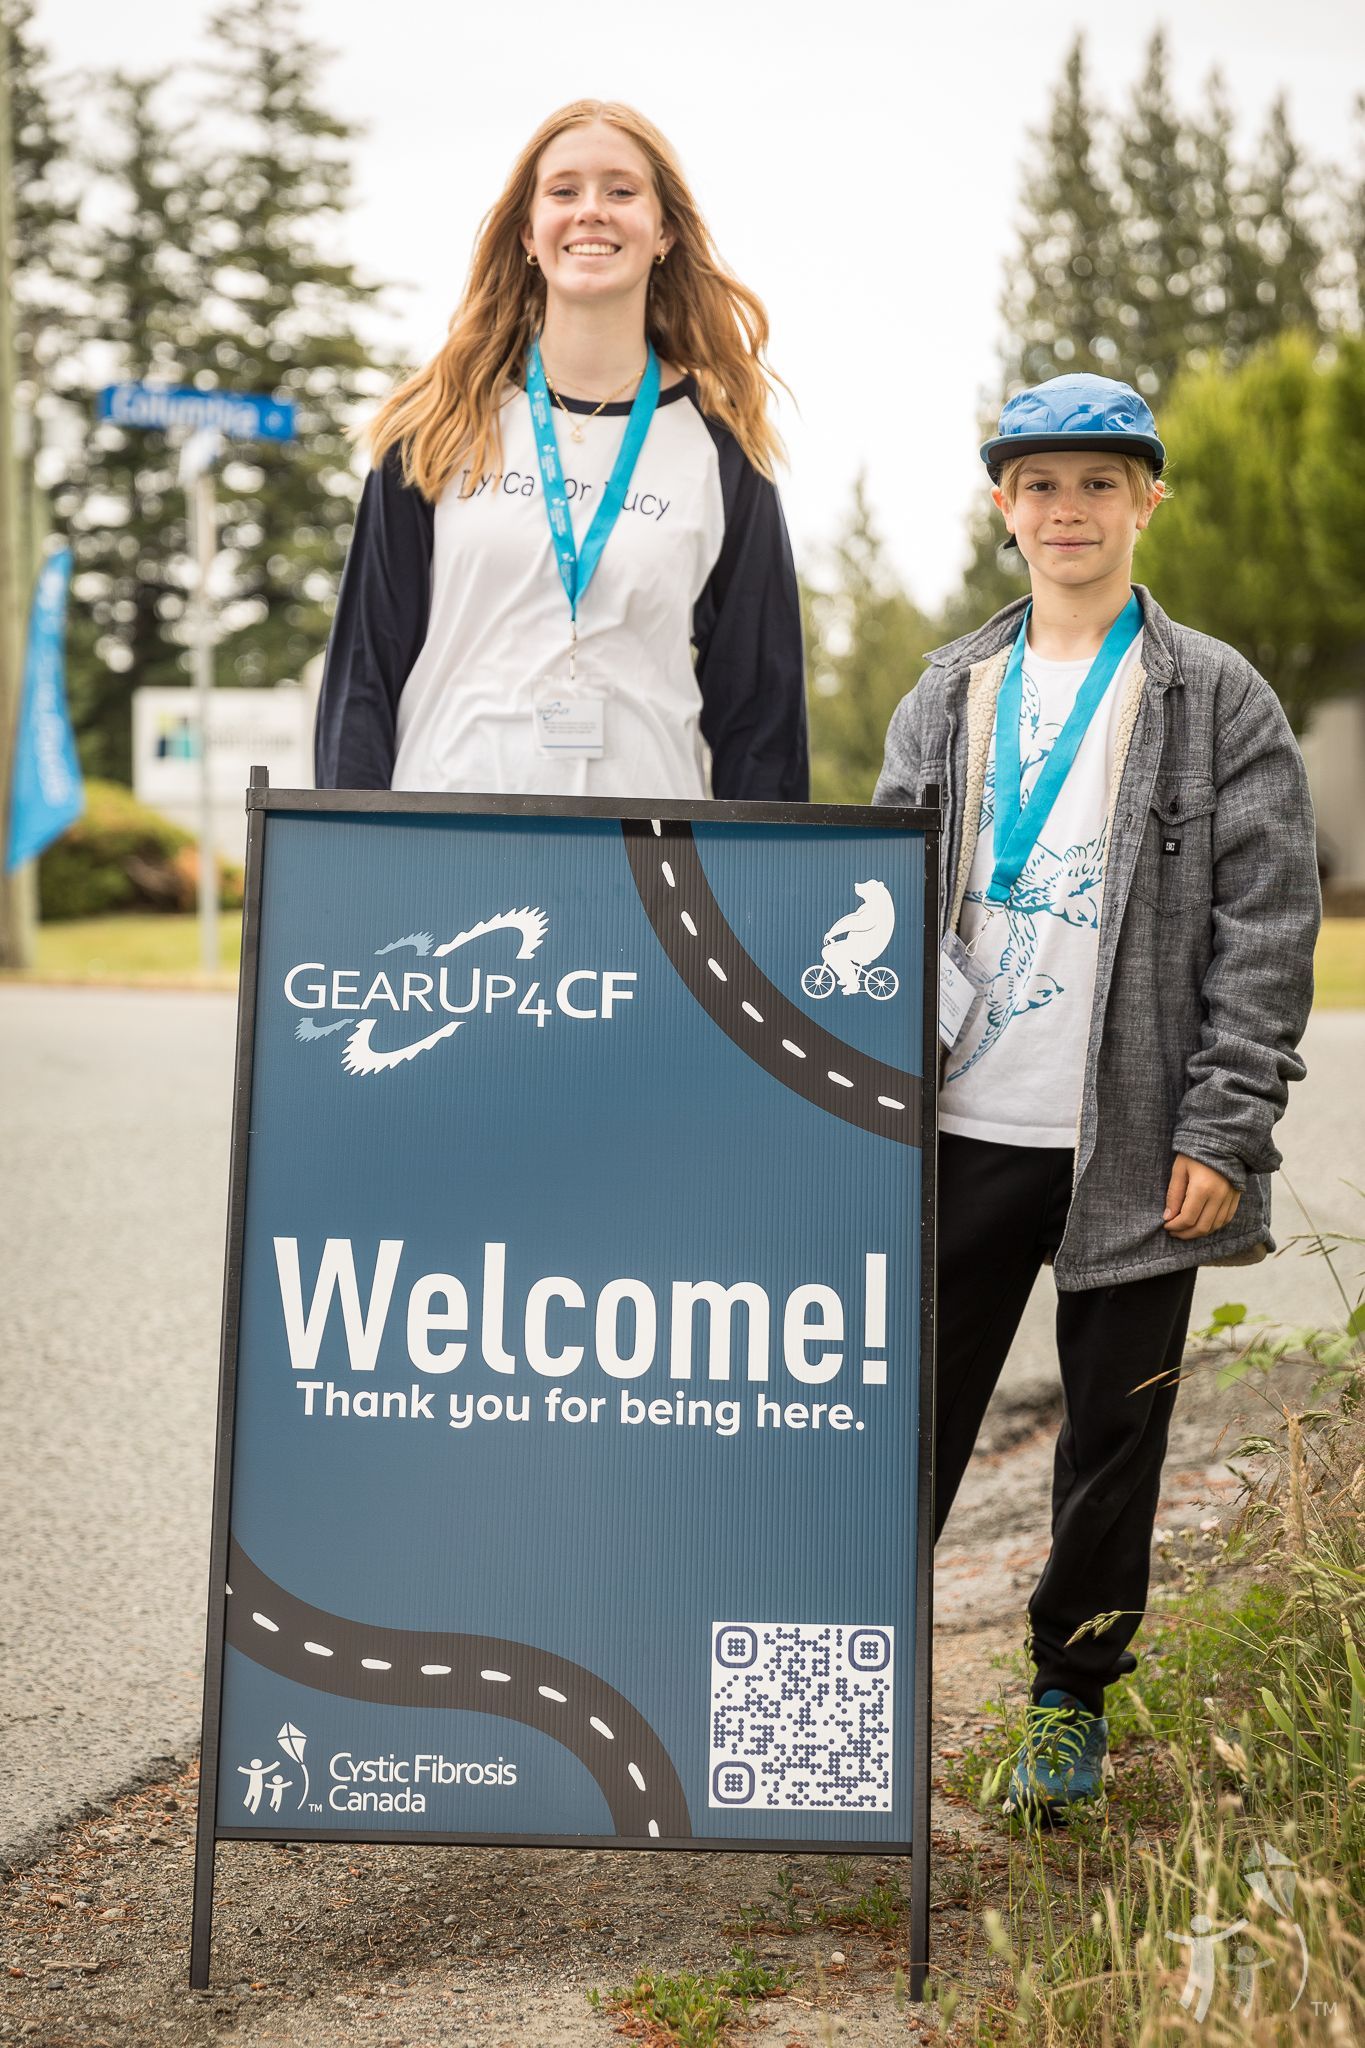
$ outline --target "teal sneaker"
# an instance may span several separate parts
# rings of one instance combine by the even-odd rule
[[[1108,1754],[1108,1729],[1106,1717],[1088,1712],[1071,1694],[1052,1688],[1028,1708],[1024,1738],[1013,1769],[1003,1811],[1054,1824],[1065,1824],[1070,1808],[1105,1797],[1104,1780],[1113,1773]]]

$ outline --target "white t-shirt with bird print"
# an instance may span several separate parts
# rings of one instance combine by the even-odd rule
[[[1141,643],[1140,634],[1126,654],[1082,741],[1068,776],[1006,906],[992,906],[985,900],[994,862],[995,748],[992,738],[977,838],[958,930],[984,981],[984,996],[958,1043],[946,1054],[939,1103],[940,1129],[969,1138],[1034,1147],[1074,1147],[1092,1007],[1105,867],[1108,797],[1121,704]],[[1046,660],[1026,648],[1021,692],[1021,791],[1025,806],[1092,662]]]

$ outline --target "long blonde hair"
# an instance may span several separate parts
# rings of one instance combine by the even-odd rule
[[[523,150],[500,197],[481,225],[465,290],[450,323],[448,338],[434,358],[388,395],[367,431],[374,465],[392,448],[399,449],[405,481],[434,502],[464,463],[477,476],[502,463],[498,415],[509,385],[521,380],[530,343],[543,324],[547,289],[540,269],[527,263],[520,232],[530,219],[538,163],[545,149],[564,131],[598,121],[613,125],[639,145],[650,165],[665,225],[675,238],[665,264],[651,270],[645,329],[659,356],[696,378],[702,411],[728,427],[755,468],[769,478],[784,449],[767,413],[771,391],[780,382],[764,361],[770,326],[762,302],[723,267],[669,142],[645,117],[622,103],[579,100],[548,117]]]

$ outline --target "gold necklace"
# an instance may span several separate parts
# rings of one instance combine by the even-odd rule
[[[634,373],[596,405],[591,413],[584,415],[572,415],[551,381],[547,369],[545,373],[547,386],[555,403],[571,422],[570,431],[570,440],[581,444],[585,439],[583,424],[599,415],[605,406],[621,395],[633,384],[637,384],[645,374],[643,367],[640,372]]]

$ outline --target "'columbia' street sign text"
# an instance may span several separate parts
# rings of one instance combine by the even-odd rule
[[[200,431],[213,428],[231,439],[289,441],[296,437],[293,403],[262,394],[127,382],[106,386],[99,394],[97,417],[128,429]]]

